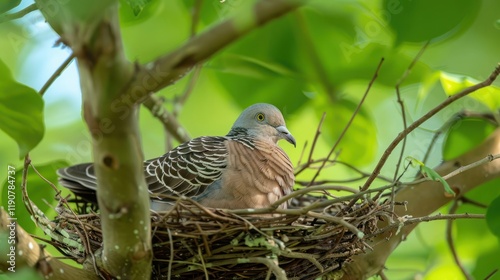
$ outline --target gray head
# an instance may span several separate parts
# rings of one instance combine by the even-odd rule
[[[274,143],[281,139],[284,139],[295,146],[296,142],[294,138],[286,127],[284,119],[280,110],[271,104],[261,103],[257,103],[245,109],[240,115],[233,125],[229,134],[238,134],[238,130],[245,129],[247,134],[256,137],[269,139]]]

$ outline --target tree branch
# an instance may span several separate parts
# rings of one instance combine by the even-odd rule
[[[454,95],[450,96],[444,101],[440,104],[428,112],[405,129],[393,140],[385,151],[378,163],[374,169],[372,174],[365,183],[362,188],[362,190],[366,190],[380,173],[381,170],[388,158],[392,152],[397,146],[408,134],[437,113],[455,101],[475,91],[488,86],[492,84],[496,79],[500,73],[500,65],[498,65],[486,80],[475,85],[465,89],[461,92]]]
[[[6,237],[14,233],[16,242],[15,247],[15,259],[13,263],[16,271],[24,267],[30,267],[36,269],[44,278],[50,275],[50,279],[56,280],[75,279],[99,279],[92,270],[85,270],[66,264],[55,258],[45,251],[42,245],[40,245],[20,226],[12,219],[8,215],[4,209],[0,207],[0,235]],[[1,252],[0,257],[0,271],[7,272],[11,266],[9,263],[10,259],[9,252]],[[8,240],[0,240],[1,244],[9,245]]]
[[[4,14],[0,16],[0,23],[6,22],[12,20],[18,19],[23,17],[29,13],[38,9],[37,5],[34,3],[21,10],[17,12],[8,14]]]
[[[464,173],[454,173],[458,166],[464,166],[475,162],[482,161],[485,156],[500,153],[500,127],[478,147],[452,160],[443,163],[434,169],[441,175],[448,174],[456,175],[446,180],[459,198],[467,192],[480,185],[486,182],[500,177],[500,160],[495,160],[476,167]],[[365,279],[377,273],[382,270],[386,260],[392,252],[419,223],[415,223],[403,227],[399,232],[395,229],[379,235],[368,243],[373,247],[373,251],[353,257],[353,261],[342,267],[345,273],[343,279]],[[401,202],[406,202],[404,206],[395,207],[395,214],[401,217],[406,215],[410,215],[416,218],[427,216],[445,204],[451,201],[453,198],[446,196],[440,183],[432,181],[426,181],[418,184],[404,187],[396,193],[395,200]],[[377,227],[382,228],[390,226],[389,221],[380,221]]]
[[[163,125],[165,129],[169,133],[178,141],[182,143],[190,140],[190,137],[188,133],[184,128],[178,121],[176,117],[166,109],[163,105],[163,98],[156,96],[150,96],[143,102],[144,106],[148,108],[153,116],[159,119]]]
[[[97,198],[100,211],[103,236],[102,254],[96,254],[95,258],[101,261],[99,268],[114,279],[150,279],[151,275],[152,252],[149,197],[143,171],[143,156],[137,117],[138,105],[123,99],[123,93],[133,78],[135,67],[124,55],[118,16],[118,1],[91,0],[83,2],[76,0],[68,0],[63,3],[47,0],[36,0],[47,21],[60,36],[62,41],[72,49],[77,60],[82,94],[83,114],[92,138],[93,148],[94,167],[97,178]]]
[[[134,103],[139,103],[144,101],[148,95],[174,83],[185,75],[192,67],[208,58],[223,48],[241,37],[252,30],[298,7],[304,1],[296,0],[262,0],[257,2],[251,11],[244,11],[244,13],[231,19],[224,21],[203,33],[193,37],[183,45],[169,54],[159,58],[155,61],[145,66],[140,66],[135,75],[134,80],[130,87],[124,92],[124,99]]]

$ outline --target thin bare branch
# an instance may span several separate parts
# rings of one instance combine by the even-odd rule
[[[371,88],[376,79],[377,79],[379,71],[384,61],[383,57],[379,63],[371,80],[364,94],[358,104],[350,119],[344,128],[339,137],[339,138],[333,146],[327,156],[325,160],[315,174],[311,181],[311,184],[316,180],[320,173],[322,169],[325,165],[336,149],[338,145],[343,138],[343,137],[352,123],[355,117],[359,111]]]
[[[361,190],[366,190],[380,173],[381,169],[385,164],[388,158],[392,152],[403,139],[408,134],[437,113],[455,101],[477,90],[488,86],[492,84],[496,79],[500,73],[500,65],[497,66],[487,79],[473,86],[469,87],[458,93],[449,97],[444,101],[437,106],[432,109],[423,116],[411,124],[408,128],[403,131],[393,140],[385,151],[378,163],[374,169],[372,174],[367,180],[363,186]]]
[[[150,96],[144,101],[143,105],[148,108],[153,115],[160,120],[164,127],[177,141],[181,142],[185,142],[190,140],[190,136],[184,128],[178,121],[176,117],[167,110],[163,105],[163,98],[156,96]]]
[[[73,60],[74,56],[74,54],[71,54],[56,70],[42,87],[39,91],[39,93],[42,97],[47,90],[52,84],[62,73],[71,62]]]
[[[6,22],[12,20],[18,19],[23,17],[29,13],[38,9],[37,5],[34,3],[25,8],[20,11],[13,13],[8,14],[4,14],[0,16],[0,23]]]
[[[135,74],[135,78],[124,94],[124,98],[134,103],[138,103],[144,100],[146,96],[174,83],[185,75],[197,64],[205,60],[226,46],[235,41],[252,30],[299,7],[304,2],[301,0],[261,0],[254,5],[253,9],[244,11],[247,15],[243,17],[236,17],[222,22],[216,25],[205,32],[193,37],[182,46],[168,54],[145,66],[139,66],[138,70]]]
[[[322,116],[318,125],[311,147],[307,161],[295,174],[295,176],[299,175],[300,173],[308,168],[312,162],[312,158],[314,150],[320,134],[321,134],[321,128],[326,116],[326,112],[323,112]]]
[[[201,8],[203,1],[204,0],[196,0],[193,7],[192,12],[192,13],[191,27],[190,32],[192,38],[196,33],[197,26],[199,22]]]
[[[472,112],[465,110],[456,114],[452,117],[434,133],[434,135],[424,156],[422,160],[423,163],[426,163],[431,153],[433,147],[436,143],[438,138],[447,130],[453,125],[459,121],[465,118],[479,118],[487,121],[493,125],[498,126],[499,124],[494,115],[490,113],[486,113]]]
[[[488,280],[492,278],[490,277],[492,277],[497,273],[499,269],[494,269],[493,271],[484,278],[484,280]]]
[[[42,246],[36,246],[37,243],[30,234],[25,231],[20,225],[16,224],[15,230],[16,244],[16,269],[20,269],[23,267],[31,267],[36,269],[49,279],[49,273],[45,274],[42,267],[50,267],[50,279],[58,280],[67,279],[98,279],[95,273],[78,268],[65,263],[56,258],[52,257]],[[4,209],[0,207],[0,232],[3,234],[11,234],[9,231],[9,227],[13,222]],[[10,263],[2,261],[0,264],[0,270],[7,271]]]
[[[462,166],[451,172],[441,177],[446,180],[447,180],[459,174],[474,168],[493,161],[500,158],[500,154],[497,154],[493,155],[488,155],[485,157],[477,161],[464,166]],[[430,181],[433,179],[427,178],[421,178],[423,179],[416,180],[412,182],[406,182],[401,184],[408,185],[414,185],[419,184],[426,181]]]
[[[394,229],[404,226],[421,223],[421,222],[425,222],[441,220],[469,219],[484,219],[486,215],[482,214],[474,214],[464,213],[462,214],[439,214],[430,216],[416,217],[415,218],[409,217],[401,217],[399,223],[394,223],[383,228],[377,231],[372,234],[365,236],[368,238],[375,236],[388,231]]]
[[[457,266],[458,266],[462,273],[465,279],[470,280],[474,279],[473,278],[467,271],[460,260],[457,252],[456,249],[452,234],[452,231],[453,219],[447,220],[445,233],[446,235],[446,239],[454,260]],[[459,206],[459,200],[454,200],[451,207],[449,211],[449,214],[455,214]]]
[[[411,72],[412,69],[416,63],[420,58],[426,49],[429,44],[429,40],[420,50],[414,58],[411,63],[395,86],[397,97],[397,101],[401,108],[401,112],[403,124],[403,131],[406,131],[407,127],[406,112],[404,103],[401,97],[400,88],[401,85],[406,79]],[[405,137],[408,135],[404,135],[402,142],[401,150],[399,155],[394,174],[394,182],[396,182],[397,177],[398,179],[399,170],[405,151],[407,138]],[[391,209],[393,210],[394,208],[395,184],[391,191]]]

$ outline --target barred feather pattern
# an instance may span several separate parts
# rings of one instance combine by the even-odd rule
[[[184,143],[160,157],[145,161],[144,166],[145,177],[152,199],[154,210],[166,210],[171,206],[171,202],[167,201],[162,195],[186,196],[190,197],[208,207],[233,209],[266,207],[292,191],[295,178],[291,161],[284,151],[276,143],[276,139],[272,139],[264,133],[258,133],[239,126],[234,126],[226,136],[203,136]],[[92,202],[96,202],[95,191],[97,187],[97,182],[92,164],[80,164],[58,170],[61,184],[71,190],[76,194]],[[285,124],[280,113],[276,124],[267,128],[274,132],[276,126]],[[155,201],[159,203],[165,205],[154,206]],[[279,207],[286,208],[286,203]],[[296,143],[292,136],[291,142]]]
[[[184,143],[161,157],[145,162],[146,180],[149,186],[150,192],[154,194],[168,194],[183,195],[191,197],[196,196],[204,192],[207,186],[220,179],[221,174],[227,165],[227,158],[228,152],[224,143],[230,139],[226,137],[200,137]]]

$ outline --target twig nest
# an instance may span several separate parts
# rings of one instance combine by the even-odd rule
[[[292,209],[281,210],[284,214],[274,212],[254,214],[251,210],[231,210],[208,209],[189,201],[178,201],[174,208],[167,212],[152,212],[151,219],[153,238],[153,279],[267,279],[272,273],[276,279],[330,279],[350,257],[367,249],[364,236],[374,233],[377,229],[376,225],[379,218],[388,214],[386,208],[367,200],[360,201],[351,207],[347,207],[348,201],[329,200],[306,194],[292,203]],[[80,208],[81,213],[75,216],[69,209],[60,212],[55,221],[59,230],[66,238],[53,237],[54,245],[63,253],[81,263],[93,259],[89,257],[102,247],[102,235],[99,215],[86,207]],[[324,207],[320,209],[309,209],[319,203]]]

